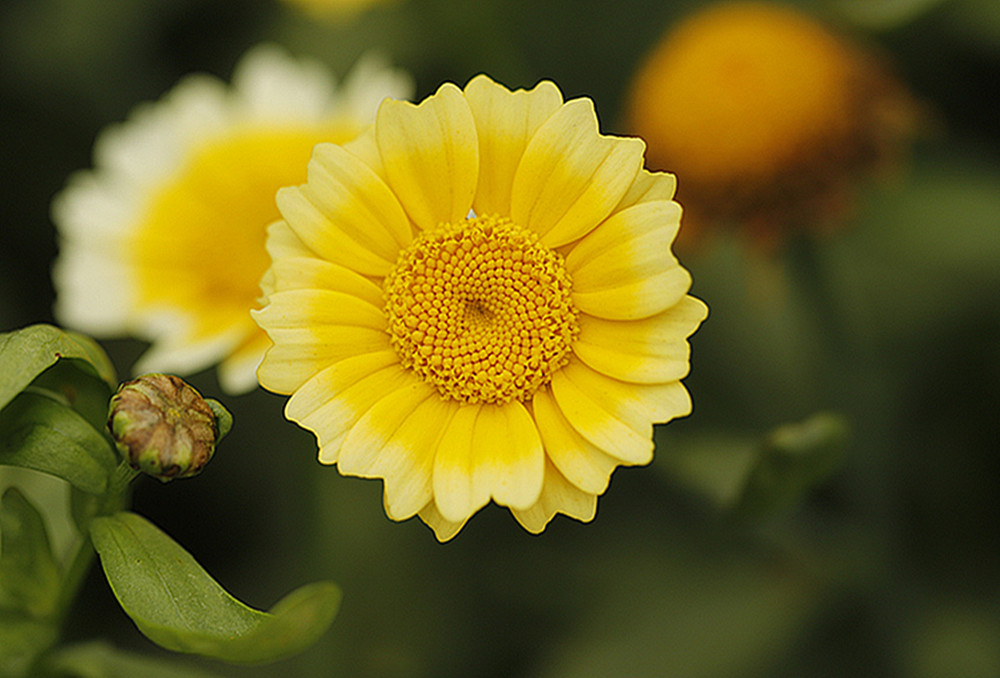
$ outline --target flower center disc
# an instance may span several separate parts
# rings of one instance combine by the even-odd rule
[[[422,232],[401,255],[385,282],[386,307],[392,343],[403,365],[415,371],[445,396],[470,403],[500,403],[527,399],[567,362],[571,344],[578,333],[577,314],[571,300],[571,283],[560,255],[538,243],[537,235],[501,217],[484,216]]]

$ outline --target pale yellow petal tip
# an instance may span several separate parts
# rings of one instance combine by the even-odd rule
[[[433,501],[418,513],[419,518],[433,531],[435,536],[439,542],[444,543],[453,539],[467,522],[468,518],[460,521],[450,521],[446,519],[441,515]]]
[[[475,96],[483,91],[492,89],[510,95],[522,93],[538,96],[550,96],[555,93],[559,102],[563,103],[563,95],[557,84],[550,80],[542,80],[537,82],[535,86],[529,89],[520,88],[513,90],[496,81],[487,74],[481,73],[470,79],[464,89],[465,94]]]
[[[584,497],[582,492],[580,497],[575,499],[570,503],[553,503],[540,501],[532,507],[526,510],[511,509],[511,514],[515,519],[525,530],[534,535],[538,535],[545,531],[549,524],[557,515],[561,514],[585,524],[593,521],[596,516],[597,500],[597,495],[588,495]]]
[[[682,301],[688,307],[692,309],[691,313],[692,327],[690,331],[686,336],[691,336],[708,317],[710,312],[708,305],[702,300],[696,297],[687,294]]]

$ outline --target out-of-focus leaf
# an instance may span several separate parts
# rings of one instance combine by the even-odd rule
[[[993,678],[1000,675],[1000,644],[996,643],[1000,635],[1000,619],[990,601],[934,601],[924,609],[915,610],[910,619],[900,624],[899,659],[902,665],[899,674],[914,678],[934,678],[940,676],[961,676],[965,678]]]
[[[96,342],[82,334],[62,330],[50,325],[34,325],[16,331],[0,334],[0,409],[8,403],[40,374],[61,359],[77,359],[77,364],[105,381],[112,387],[117,386],[114,370],[108,357]]]
[[[144,518],[129,512],[121,512],[112,516],[95,519],[91,526],[91,536],[109,582],[122,607],[146,636],[161,646],[174,651],[193,653],[235,663],[261,663],[275,660],[300,652],[317,640],[332,622],[341,601],[339,589],[331,583],[321,582],[302,587],[287,595],[267,613],[253,609],[230,596],[182,547]]]
[[[734,508],[737,516],[757,518],[792,507],[809,490],[829,477],[841,465],[848,436],[848,426],[841,417],[828,413],[819,413],[802,422],[783,425],[771,433],[760,450],[760,454],[747,476],[745,484]]]
[[[664,470],[666,474],[707,499],[717,507],[728,508],[734,504],[745,482],[748,472],[757,456],[758,446],[756,438],[748,436],[704,435],[692,438],[660,440],[667,437],[660,427],[656,433],[656,465]]]
[[[107,382],[91,374],[88,370],[80,368],[80,360],[61,360],[44,371],[31,383],[30,390],[37,392],[44,392],[65,403],[76,411],[98,431],[104,431],[107,424],[108,406],[113,390]]]
[[[0,499],[0,534],[2,546],[0,550],[0,608],[16,611],[22,610],[36,618],[43,618],[53,612],[60,588],[60,571],[53,556],[43,517],[19,490],[11,486]]]
[[[868,27],[878,29],[889,29],[916,19],[936,6],[942,4],[945,0],[837,0],[834,5],[844,16],[851,20]]]
[[[58,630],[54,625],[27,618],[21,615],[0,611],[0,675],[4,678],[17,678],[26,675],[32,664],[41,653],[54,643],[58,635]]]
[[[57,678],[216,678],[217,675],[183,663],[159,660],[119,650],[110,645],[100,642],[90,642],[61,648],[44,659],[41,669],[42,676]]]
[[[20,393],[0,414],[0,464],[26,467],[58,476],[84,491],[96,494],[104,492],[109,474],[115,468],[116,459],[109,440],[96,430],[74,410],[47,397],[33,393]]]
[[[87,533],[91,519],[95,517],[100,510],[102,502],[100,497],[94,494],[82,491],[75,487],[71,487],[70,502],[70,513],[74,524],[80,532]]]

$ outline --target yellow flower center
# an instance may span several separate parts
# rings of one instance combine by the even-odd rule
[[[392,343],[403,365],[415,371],[447,397],[470,403],[501,403],[527,399],[551,379],[551,375],[567,363],[571,344],[578,334],[577,313],[571,301],[571,283],[561,255],[541,245],[535,234],[502,217],[482,216],[454,224],[445,224],[419,235],[401,255],[385,283],[386,307]]]

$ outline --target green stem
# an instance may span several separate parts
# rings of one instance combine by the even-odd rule
[[[56,608],[56,618],[61,625],[67,614],[78,590],[89,570],[95,555],[89,536],[89,523],[94,517],[113,514],[126,506],[130,491],[130,484],[138,474],[123,460],[119,464],[109,478],[108,488],[94,514],[86,524],[79,526],[82,534],[76,551],[65,572]]]

